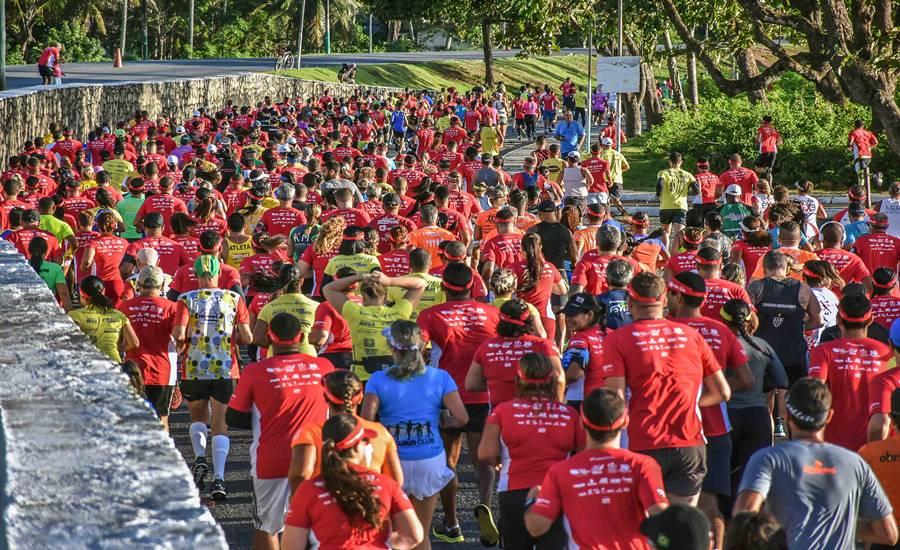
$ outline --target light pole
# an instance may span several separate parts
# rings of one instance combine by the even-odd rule
[[[325,40],[325,54],[331,54],[331,45],[330,22],[330,0],[326,0],[325,9],[325,25],[326,25],[324,42]]]
[[[5,1],[0,1],[0,90],[6,90],[7,86],[6,77],[6,12]]]
[[[302,0],[301,8],[301,12],[299,24],[298,34],[297,49],[296,68],[299,69],[301,65],[302,49],[303,41],[303,37],[305,22],[305,16],[306,0]]]
[[[616,147],[617,151],[621,152],[621,127],[622,119],[621,115],[623,102],[619,92],[616,92],[617,99],[616,104]],[[617,8],[618,10],[618,56],[623,56],[623,43],[624,39],[623,32],[623,0],[618,0]]]
[[[373,53],[373,14],[370,13],[369,18],[369,54]]]
[[[588,50],[587,73],[587,86],[585,112],[585,123],[586,142],[588,146],[588,152],[590,152],[591,143],[592,117],[592,96],[593,92],[592,87],[592,57],[593,43],[592,22],[590,22],[588,32]]]

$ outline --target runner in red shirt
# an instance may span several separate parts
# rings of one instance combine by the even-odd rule
[[[757,216],[747,216],[740,222],[741,237],[734,241],[730,255],[730,261],[742,265],[746,274],[752,274],[757,270],[760,260],[772,247],[772,235],[762,227],[762,223]]]
[[[389,235],[390,250],[379,255],[378,260],[382,271],[389,277],[397,277],[406,275],[410,273],[410,251],[414,248],[409,245],[409,234],[406,228],[398,225],[392,228]]]
[[[119,268],[129,245],[128,241],[113,234],[117,227],[117,220],[112,212],[102,212],[97,219],[97,224],[100,234],[91,241],[84,255],[80,266],[82,270],[98,277],[105,283],[105,294],[110,300],[114,307],[118,307],[121,297],[125,290],[125,284]]]
[[[588,190],[589,193],[608,193],[608,184],[612,183],[610,171],[610,163],[606,160],[600,158],[600,143],[591,144],[590,157],[581,163],[582,168],[587,169],[591,174],[593,178],[593,182],[591,186]]]
[[[231,428],[253,429],[253,442],[250,459],[256,523],[255,543],[267,542],[274,547],[278,546],[277,536],[283,529],[291,493],[288,475],[292,453],[291,440],[305,425],[324,423],[328,415],[328,407],[324,397],[322,378],[335,369],[327,360],[299,353],[299,347],[304,337],[299,320],[289,313],[279,313],[273,317],[268,326],[269,339],[272,343],[273,356],[244,367],[235,390],[229,401],[226,419]]]
[[[694,177],[700,190],[701,211],[705,214],[707,211],[716,209],[718,207],[717,200],[721,195],[724,188],[720,181],[719,177],[709,170],[710,164],[708,159],[704,158],[699,158],[696,164],[697,172]]]
[[[723,189],[732,184],[738,185],[742,189],[741,202],[752,207],[753,194],[758,178],[757,174],[752,170],[742,166],[742,159],[739,154],[735,153],[728,156],[729,169],[719,175],[719,180]]]
[[[621,431],[630,424],[623,397],[608,389],[599,389],[586,396],[580,416],[586,433],[586,449],[570,458],[551,466],[542,483],[529,491],[524,520],[528,531],[535,538],[549,531],[561,515],[570,537],[569,545],[579,548],[621,548],[649,550],[650,546],[640,530],[643,519],[661,512],[668,506],[661,468],[653,458],[620,447]]]
[[[167,298],[174,301],[178,299],[181,294],[195,290],[199,288],[199,282],[194,269],[194,263],[187,263],[179,268],[169,286]],[[241,282],[241,276],[238,270],[223,262],[220,262],[217,288],[225,290],[229,290],[241,296],[245,295]],[[219,234],[213,231],[208,231],[201,234],[199,241],[200,251],[204,254],[211,254],[218,257],[221,251],[221,238]]]
[[[342,242],[343,232],[347,222],[341,217],[335,217],[322,224],[320,231],[315,243],[305,249],[298,263],[303,279],[312,279],[311,297],[320,297],[325,275],[324,272],[330,259],[337,255]]]
[[[541,237],[536,233],[527,233],[521,241],[522,258],[507,267],[517,275],[517,296],[524,301],[533,305],[541,314],[540,320],[544,327],[548,338],[552,341],[556,339],[556,318],[550,307],[551,295],[564,296],[568,289],[558,269],[552,264],[544,259],[542,251]],[[561,338],[558,344],[562,345]]]
[[[893,323],[896,319],[900,318],[900,297],[895,296],[895,289],[897,285],[897,276],[895,271],[888,268],[878,268],[873,275],[873,284],[874,288],[872,300],[871,301],[873,321],[886,329],[890,330]]]
[[[664,267],[663,277],[667,281],[676,275],[685,272],[696,271],[697,264],[696,257],[699,250],[699,246],[703,239],[703,228],[693,227],[686,227],[682,229],[682,236],[681,241],[684,251],[671,256]]]
[[[171,216],[176,212],[189,213],[186,204],[181,200],[172,195],[173,185],[173,181],[170,177],[166,176],[159,180],[160,193],[147,197],[139,209],[134,219],[134,225],[139,230],[143,228],[143,220],[150,212],[157,212],[163,215],[163,225],[165,234],[171,234],[172,230],[170,223]]]
[[[771,174],[775,164],[778,148],[783,142],[782,136],[772,124],[772,117],[767,115],[762,117],[762,122],[757,131],[755,140],[760,154],[755,165],[764,171],[767,176]]]
[[[515,213],[510,207],[498,209],[494,218],[497,234],[483,242],[481,249],[481,261],[483,262],[481,274],[483,279],[488,280],[495,269],[507,268],[522,258],[522,236],[515,228]]]
[[[892,356],[891,350],[887,345],[867,337],[867,328],[872,322],[871,303],[866,296],[859,294],[849,294],[841,298],[838,315],[838,323],[841,328],[841,338],[819,345],[810,351],[809,376],[822,379],[829,387],[834,397],[832,406],[840,422],[830,422],[826,428],[825,440],[852,450],[858,449],[867,442],[867,423],[869,418],[870,384],[875,377],[887,369],[887,364]]]
[[[309,342],[319,350],[318,356],[328,360],[337,368],[346,370],[352,368],[352,339],[349,325],[340,313],[329,302],[325,301],[319,304],[316,310],[313,325],[309,335]],[[343,267],[336,272],[335,279],[351,276],[356,274],[350,267]],[[353,285],[348,290],[350,299],[361,304],[361,299],[355,295],[358,285]]]
[[[451,263],[444,269],[442,285],[446,299],[445,303],[429,307],[421,312],[417,318],[417,323],[432,344],[431,365],[446,370],[453,377],[470,419],[467,425],[459,429],[441,430],[449,467],[456,472],[462,445],[462,434],[466,433],[469,450],[478,448],[489,410],[489,397],[487,392],[471,392],[464,390],[466,375],[472,363],[476,351],[483,341],[495,336],[500,313],[492,306],[471,299],[471,289],[474,281],[472,268],[460,263]],[[495,475],[492,465],[481,462],[473,452],[471,456],[478,479],[479,493],[479,503],[490,509]],[[456,498],[459,486],[458,479],[454,478],[441,492],[441,501],[445,516],[445,528],[458,525]]]
[[[851,150],[854,161],[854,167],[857,172],[860,183],[864,183],[865,173],[871,160],[873,148],[878,145],[878,140],[875,134],[865,128],[862,120],[855,120],[855,129],[848,134],[847,147]]]
[[[50,261],[59,262],[62,256],[62,249],[57,239],[52,233],[39,229],[40,215],[36,210],[26,210],[22,215],[23,227],[8,234],[5,238],[16,246],[17,251],[27,259],[31,256],[28,251],[29,244],[32,239],[37,236],[44,238],[47,242],[48,247],[46,259]]]
[[[525,502],[529,489],[540,485],[549,468],[585,446],[585,435],[576,410],[558,401],[562,388],[561,372],[542,354],[529,352],[509,365],[516,389],[514,397],[493,409],[487,421],[478,453],[481,460],[501,467],[498,492],[501,521],[501,535],[505,548],[562,548],[566,546],[566,534],[562,522],[555,522],[551,532],[536,540],[528,535],[524,522]]]
[[[900,260],[900,239],[887,233],[889,222],[888,216],[883,213],[877,213],[871,217],[871,233],[859,237],[855,242],[851,251],[857,255],[868,269],[870,273],[881,267],[885,267],[897,271]]]
[[[395,547],[414,548],[426,536],[410,501],[398,483],[388,476],[366,469],[366,442],[379,436],[375,431],[365,429],[356,417],[349,414],[339,414],[327,419],[322,428],[322,474],[301,484],[291,499],[289,511],[284,519],[285,529],[281,546],[286,549],[308,548],[312,533],[321,550],[336,550],[345,548],[370,549]]]
[[[695,257],[697,273],[704,279],[706,286],[706,295],[701,308],[702,315],[716,321],[721,319],[720,312],[724,304],[732,299],[739,299],[750,305],[751,299],[743,286],[720,278],[722,263],[721,252],[716,248],[706,247],[699,250]]]
[[[565,384],[558,350],[551,340],[534,335],[539,319],[533,318],[526,303],[519,299],[510,299],[501,306],[496,336],[485,341],[476,350],[472,364],[466,376],[466,390],[471,391],[488,391],[492,409],[503,403],[514,399],[517,394],[517,367],[519,360],[527,354],[535,353],[545,357],[552,367],[556,388],[559,392],[555,399],[562,401]]]
[[[632,265],[634,274],[642,271],[640,264],[631,258],[618,255],[617,252],[621,245],[622,239],[622,233],[615,227],[608,224],[600,227],[597,232],[596,245],[598,249],[585,252],[575,265],[572,274],[572,292],[577,293],[582,291],[596,295],[600,294],[609,289],[606,279],[606,268],[612,260],[619,259],[627,261]]]
[[[624,398],[626,388],[630,390],[630,408],[637,424],[630,426],[628,433],[630,448],[653,457],[662,465],[667,494],[671,500],[696,506],[703,480],[707,472],[701,422],[696,413],[697,406],[716,405],[730,398],[731,392],[717,359],[702,336],[695,330],[679,323],[661,318],[665,302],[665,283],[661,277],[650,273],[638,273],[630,283],[628,305],[634,321],[608,335],[604,343],[603,371],[606,387],[614,389]]]
[[[355,226],[360,227],[364,227],[370,224],[371,220],[370,216],[363,210],[353,207],[353,195],[350,189],[346,188],[340,188],[335,191],[334,197],[338,208],[323,213],[322,220],[323,223],[334,217],[340,217],[344,219],[347,227]]]
[[[845,283],[860,282],[870,289],[872,288],[872,281],[870,272],[859,256],[842,248],[845,230],[838,222],[826,222],[820,229],[820,238],[822,242],[822,249],[817,252],[819,258],[831,264],[838,272]]]
[[[382,199],[382,204],[384,208],[384,214],[375,218],[370,222],[369,227],[375,227],[379,233],[379,239],[378,252],[384,253],[392,249],[390,240],[392,228],[400,226],[405,228],[409,233],[416,229],[415,223],[411,220],[399,214],[401,203],[399,196],[394,193],[387,193]]]
[[[301,211],[291,206],[295,196],[295,190],[294,185],[288,183],[281,186],[274,190],[274,196],[279,202],[279,206],[267,210],[262,216],[258,225],[262,230],[270,235],[283,235],[287,237],[293,228],[307,223],[306,215]]]
[[[131,276],[137,263],[136,258],[139,251],[144,248],[152,248],[158,253],[159,257],[158,265],[167,275],[174,276],[179,267],[190,263],[190,258],[181,244],[162,235],[164,219],[160,213],[150,213],[144,220],[145,237],[129,244],[122,261],[120,271],[125,278]]]
[[[165,280],[163,271],[159,267],[149,266],[142,269],[137,278],[139,295],[122,303],[118,308],[129,320],[141,345],[126,352],[125,359],[134,361],[140,369],[144,382],[145,396],[154,408],[166,431],[169,429],[168,416],[177,378],[177,353],[171,335],[178,312],[178,303],[167,299],[161,295]]]

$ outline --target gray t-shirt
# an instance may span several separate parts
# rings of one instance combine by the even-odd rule
[[[358,202],[362,202],[365,200],[355,183],[349,180],[342,178],[334,178],[336,179],[326,180],[321,185],[321,191],[323,192],[331,190],[336,190],[342,188],[347,188],[351,190]]]
[[[853,549],[857,519],[876,520],[892,514],[892,506],[871,469],[859,455],[836,445],[801,441],[791,441],[759,450],[751,458],[746,467],[739,491],[755,491],[765,496],[769,509],[785,528],[788,536],[788,546],[793,549]]]
[[[767,377],[774,387],[781,388],[788,388],[789,381],[785,370],[778,356],[767,342],[755,336],[748,337],[761,350],[755,349],[744,337],[739,339],[748,358],[748,365],[754,377],[754,385],[749,389],[733,392],[731,399],[727,403],[727,409],[740,409],[754,407],[761,407],[768,408],[767,397],[763,392],[764,384]]]

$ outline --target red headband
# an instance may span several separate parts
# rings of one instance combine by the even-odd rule
[[[356,427],[343,439],[335,443],[336,450],[343,451],[352,448],[358,444],[363,438],[365,431],[361,422],[357,421]]]
[[[878,288],[882,288],[889,289],[894,287],[897,279],[895,274],[895,276],[891,278],[891,280],[884,284],[878,283],[879,282],[873,280],[873,286]]]
[[[819,279],[823,279],[825,275],[820,275],[812,271],[806,267],[804,267],[802,271],[803,275],[804,275],[811,278]]]
[[[648,297],[642,296],[637,293],[632,286],[629,286],[627,290],[630,298],[635,301],[642,303],[651,304],[659,302],[660,297]]]
[[[721,265],[721,259],[708,259],[702,258],[698,256],[695,256],[695,260],[698,264],[705,265]]]
[[[451,284],[445,280],[442,280],[442,285],[445,289],[457,292],[462,292],[471,289],[474,283],[474,278],[469,281],[469,283],[463,286]]]
[[[688,237],[686,233],[683,232],[682,235],[683,240],[688,243],[693,244],[697,244],[701,242],[702,240],[702,235],[699,239],[693,240]]]
[[[330,391],[327,386],[325,377],[321,378],[321,383],[323,387],[324,395],[325,399],[329,402],[336,405],[343,405],[347,403],[344,399],[337,396]],[[360,392],[351,397],[351,404],[358,404],[361,400],[363,396],[363,392]]]
[[[865,193],[864,192],[860,195],[855,194],[852,190],[848,192],[848,197],[852,199],[861,200],[865,197]]]
[[[667,287],[675,292],[689,296],[701,298],[706,298],[706,291],[698,291],[691,288],[684,284],[680,281],[673,278],[667,283]]]
[[[527,321],[530,317],[530,312],[527,308],[519,317],[515,317],[505,314],[501,312],[499,315],[499,320],[507,322],[519,326],[525,326]]]
[[[198,245],[199,250],[204,253],[209,254],[215,253],[221,250],[221,241],[211,248],[207,248],[205,247],[201,244]]]
[[[351,236],[349,235],[345,235],[342,237],[342,241],[352,242],[365,240],[364,239],[364,233],[360,232],[355,235]]]
[[[863,317],[849,317],[843,310],[839,310],[839,315],[841,319],[847,322],[852,323],[863,323],[868,321],[872,319],[871,311],[867,312]]]
[[[589,209],[587,212],[588,217],[591,218],[595,219],[599,219],[604,217],[604,213],[596,213],[592,211]]]
[[[86,299],[91,299],[91,295],[85,292],[83,289],[79,288],[79,290],[80,296],[84,297]]]
[[[290,339],[283,339],[279,337],[269,328],[267,331],[267,334],[272,344],[276,345],[285,346],[290,346],[295,345],[301,341],[303,337],[303,333],[299,331],[296,336]]]
[[[518,378],[524,383],[529,384],[538,384],[547,382],[553,374],[552,370],[545,377],[539,378],[529,378],[522,368],[520,363],[517,368],[517,369]]]
[[[445,251],[444,250],[443,254],[446,259],[453,261],[459,261],[464,260],[467,256],[465,253],[461,255],[458,255],[450,254]]]
[[[882,228],[889,227],[890,223],[889,220],[884,220],[880,221],[876,220],[873,220],[869,223],[872,223],[873,227],[880,228]]]
[[[632,217],[630,223],[633,225],[641,227],[648,226],[649,224],[649,220],[640,220],[636,218]]]
[[[614,431],[622,428],[628,423],[628,416],[627,412],[622,414],[621,416],[610,424],[606,425],[600,425],[592,423],[586,416],[582,407],[581,419],[584,426],[595,431]]]

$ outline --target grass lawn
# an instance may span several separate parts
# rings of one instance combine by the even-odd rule
[[[638,136],[630,139],[622,148],[622,153],[630,164],[630,170],[623,175],[625,191],[643,191],[650,192],[655,191],[658,171],[667,167],[666,159],[656,158],[645,151],[644,144],[646,136]]]
[[[483,83],[484,77],[484,65],[482,61],[442,61],[438,62],[366,64],[357,65],[356,81],[359,85],[376,86],[388,86],[404,88],[427,88],[434,89],[453,86],[464,90]],[[494,60],[494,79],[496,83],[502,82],[510,89],[525,83],[541,85],[547,83],[555,90],[568,75],[576,82],[587,84],[587,55],[557,55],[548,57],[539,57],[524,59],[508,58]],[[284,76],[337,83],[337,66],[323,67],[310,67],[276,73]]]

